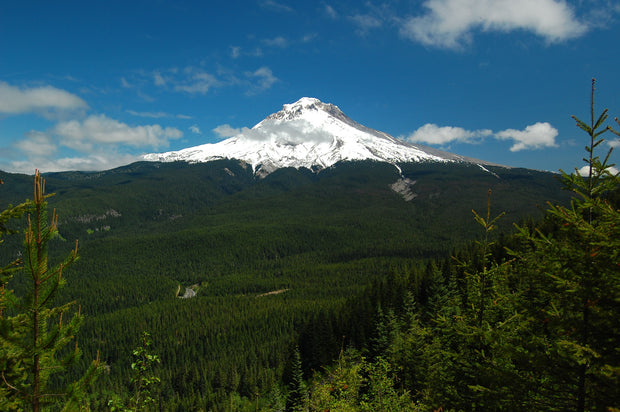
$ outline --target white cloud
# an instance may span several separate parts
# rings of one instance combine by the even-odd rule
[[[445,145],[453,142],[468,143],[476,143],[485,138],[490,137],[500,140],[510,140],[515,141],[510,150],[514,152],[522,150],[527,150],[538,149],[548,147],[557,147],[555,140],[559,132],[547,122],[539,122],[528,126],[523,130],[508,129],[495,133],[488,129],[484,129],[471,131],[458,127],[445,126],[441,127],[434,124],[427,124],[421,127],[404,139],[408,141],[436,145]]]
[[[264,39],[263,42],[266,45],[271,47],[275,47],[284,48],[288,47],[289,43],[287,39],[281,36],[279,36],[269,39]]]
[[[26,138],[15,143],[15,146],[29,157],[43,157],[53,155],[57,150],[57,146],[50,137],[50,136],[43,132],[33,130],[25,134]]]
[[[509,149],[513,152],[528,149],[538,149],[546,147],[556,147],[555,138],[558,134],[558,131],[547,122],[539,122],[528,126],[523,130],[508,129],[497,133],[496,138],[503,140],[514,140],[516,143]]]
[[[131,153],[136,148],[146,148],[150,150],[168,146],[170,140],[182,138],[183,134],[180,130],[170,127],[163,127],[159,125],[149,125],[131,126],[102,115],[92,115],[82,120],[62,121],[46,132],[32,131],[25,134],[23,139],[14,144],[13,148],[23,156],[25,160],[10,161],[7,165],[7,170],[26,173],[32,173],[35,167],[42,171],[85,170],[104,170],[141,160],[139,156]],[[59,146],[67,147],[75,154],[59,158],[51,155],[59,152]]]
[[[114,145],[128,145],[136,147],[167,147],[170,140],[181,138],[183,134],[179,129],[168,127],[164,128],[157,124],[133,127],[102,115],[92,115],[82,121],[75,120],[58,123],[54,128],[52,132],[61,139],[62,145],[81,151],[90,151],[95,144]]]
[[[215,76],[199,68],[191,67],[187,67],[184,71],[185,79],[178,81],[174,88],[177,91],[183,91],[192,94],[205,94],[213,87],[219,86],[221,84]]]
[[[238,46],[231,46],[230,48],[231,56],[233,59],[237,59],[241,54],[241,48]]]
[[[293,12],[294,10],[289,6],[273,0],[264,0],[259,3],[262,7],[270,9],[277,12]]]
[[[328,17],[334,19],[338,18],[338,14],[335,9],[331,6],[329,5],[325,5],[324,10]]]
[[[488,136],[493,133],[489,130],[483,130],[471,131],[458,127],[445,126],[441,127],[434,124],[426,124],[418,129],[405,139],[411,142],[442,145],[453,142],[473,143],[477,139]]]
[[[25,89],[21,89],[0,81],[0,113],[13,114],[32,113],[30,112],[46,114],[50,112],[82,110],[89,108],[86,102],[79,97],[66,91],[49,86],[45,86]]]
[[[165,118],[174,117],[178,119],[192,119],[192,116],[182,114],[178,114],[174,115],[169,113],[163,112],[139,112],[132,110],[126,110],[126,112],[134,116],[140,117],[157,119],[158,118]]]
[[[167,113],[163,112],[138,112],[131,110],[126,110],[126,112],[132,115],[140,117],[153,118],[163,118],[171,116]]]
[[[223,138],[226,138],[234,136],[248,131],[250,129],[243,127],[245,128],[234,128],[232,127],[228,124],[222,124],[224,125],[220,125],[213,129],[214,132],[219,136]]]
[[[253,84],[247,94],[255,94],[263,91],[268,89],[275,83],[280,79],[274,76],[272,70],[267,67],[262,67],[253,72],[247,72],[246,76],[251,79],[255,79],[256,83]]]
[[[54,159],[45,156],[41,157],[32,157],[27,160],[17,161],[12,162],[9,167],[13,172],[32,174],[37,169],[44,173],[47,172],[52,172],[76,170],[83,171],[108,170],[117,167],[135,162],[140,160],[140,156],[120,153],[113,151],[101,151],[90,155],[71,157],[66,157],[58,159]]]
[[[491,31],[508,32],[518,30],[529,31],[543,38],[548,42],[555,43],[580,36],[588,30],[587,25],[577,20],[572,10],[565,0],[426,0],[423,5],[428,10],[426,14],[406,19],[401,22],[401,35],[428,46],[458,49],[470,42],[474,31]]]
[[[372,29],[378,28],[382,26],[382,21],[376,17],[368,14],[364,15],[356,14],[358,15],[350,16],[349,18],[353,23],[357,25],[358,29],[358,34],[364,35],[368,33]]]
[[[154,84],[158,86],[164,86],[166,85],[166,81],[162,75],[158,72],[154,72],[153,75]]]
[[[590,170],[590,166],[586,165],[577,170],[578,174],[584,177],[585,177],[589,176]],[[606,169],[610,174],[614,175],[618,175],[620,172],[617,168],[611,166]]]
[[[317,129],[310,123],[304,120],[299,119],[284,123],[274,124],[267,128],[252,129],[244,135],[253,140],[264,141],[270,140],[275,142],[281,144],[322,143],[331,143],[333,137],[328,133],[324,133]]]
[[[53,128],[47,132],[31,131],[25,134],[23,139],[14,144],[14,148],[18,150],[25,156],[25,160],[10,161],[6,166],[7,170],[24,173],[32,173],[36,168],[44,172],[51,172],[69,170],[106,170],[140,160],[139,155],[128,153],[127,146],[139,147],[160,146],[166,146],[169,140],[181,138],[183,134],[178,129],[153,125],[132,127],[101,115],[89,117],[83,121],[72,121],[59,123]],[[58,158],[52,155],[58,152],[58,146],[65,146],[75,150],[75,155]]]
[[[608,145],[613,148],[615,148],[620,147],[620,139],[616,139],[614,140],[607,140]]]
[[[318,34],[316,33],[311,33],[304,35],[301,40],[303,44],[304,43],[308,43],[314,40],[318,37]]]
[[[181,69],[173,68],[150,72],[142,72],[136,75],[136,83],[145,84],[155,84],[164,90],[170,92],[177,92],[195,95],[205,95],[214,89],[238,86],[245,87],[248,95],[258,94],[270,88],[279,80],[269,67],[263,66],[254,71],[239,73],[235,70],[219,66],[217,70],[210,72],[201,67],[189,66]],[[130,113],[137,116],[157,118],[160,113],[128,111]],[[283,47],[290,41],[277,37],[268,41],[275,46]],[[231,51],[236,54],[243,55],[253,55],[254,52],[246,51],[232,46]],[[305,40],[310,40],[314,37],[309,37]],[[139,89],[139,96],[143,94]],[[190,117],[182,117],[178,118],[192,118]]]
[[[190,125],[189,129],[192,133],[199,134],[201,134],[200,128],[196,125],[195,124],[191,126]]]

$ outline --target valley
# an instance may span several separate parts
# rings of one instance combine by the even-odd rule
[[[141,330],[150,332],[154,341],[153,348],[161,357],[162,401],[171,408],[192,409],[193,401],[210,409],[227,402],[231,391],[249,399],[268,393],[286,374],[293,347],[300,346],[308,376],[337,357],[341,346],[364,347],[374,333],[374,308],[387,279],[416,277],[431,260],[448,258],[454,250],[479,237],[471,209],[484,210],[488,190],[492,188],[492,209],[508,213],[500,225],[508,231],[513,221],[540,217],[538,206],[550,199],[565,203],[568,198],[554,174],[528,170],[439,163],[402,163],[397,166],[373,161],[343,162],[317,173],[306,169],[282,168],[264,177],[254,176],[251,169],[232,159],[203,163],[138,163],[100,173],[56,173],[45,175],[51,207],[58,209],[61,240],[52,243],[52,252],[64,250],[71,239],[79,239],[80,259],[66,275],[67,285],[58,296],[59,301],[77,300],[87,317],[78,338],[84,353],[82,369],[98,350],[110,370],[100,378],[101,388],[122,394],[130,377],[131,349],[137,345]],[[28,197],[29,176],[1,174],[13,202]],[[402,178],[409,182],[415,196],[408,199],[391,187]],[[178,299],[179,285],[201,285],[190,299]]]

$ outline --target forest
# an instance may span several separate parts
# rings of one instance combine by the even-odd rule
[[[69,172],[30,176],[0,173],[2,197],[0,220],[0,410],[183,411],[567,411],[620,411],[620,180],[602,147],[604,133],[619,134],[607,121],[607,110],[595,117],[593,88],[590,120],[574,120],[587,137],[584,173],[554,174],[529,170],[459,164],[410,163],[394,166],[373,162],[350,162],[319,172],[283,168],[260,180],[239,162],[224,160],[201,165],[138,163],[101,173]],[[408,178],[415,197],[408,201],[389,187],[399,178]]]

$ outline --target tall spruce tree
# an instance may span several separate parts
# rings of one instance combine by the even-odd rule
[[[67,370],[81,356],[76,341],[73,348],[68,346],[74,341],[83,317],[74,302],[53,306],[55,296],[64,283],[63,271],[77,259],[77,240],[75,248],[64,261],[50,268],[48,261],[49,242],[58,235],[57,218],[55,210],[49,223],[47,212],[47,198],[52,195],[45,195],[45,182],[37,170],[34,179],[34,199],[27,202],[28,226],[25,234],[22,271],[27,278],[28,290],[24,296],[18,297],[5,290],[3,301],[15,315],[3,318],[2,329],[2,389],[13,402],[10,406],[18,410],[31,410],[37,412],[49,405],[57,405],[58,409],[69,410],[77,408],[88,385],[94,378],[100,367],[99,359],[93,362],[82,378],[61,388],[51,385],[51,377]]]

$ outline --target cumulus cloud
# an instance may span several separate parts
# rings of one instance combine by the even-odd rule
[[[214,132],[219,136],[223,138],[227,138],[230,137],[235,136],[248,131],[250,129],[243,127],[245,128],[234,128],[232,127],[228,124],[222,124],[224,125],[220,125],[213,129]]]
[[[227,124],[221,125],[212,130],[221,137],[225,138],[242,135],[246,139],[256,141],[271,141],[281,145],[307,143],[323,143],[332,141],[331,135],[323,133],[312,124],[302,119],[293,120],[285,123],[274,122],[273,120],[267,119],[261,123],[267,127],[257,128],[234,128]]]
[[[493,133],[489,130],[483,130],[471,131],[458,127],[445,126],[441,127],[434,124],[426,124],[418,129],[407,138],[408,141],[422,143],[444,145],[453,142],[460,142],[471,143],[476,139],[491,135]]]
[[[117,153],[113,151],[104,151],[83,156],[66,157],[57,159],[52,159],[46,156],[40,157],[32,157],[27,160],[15,161],[8,166],[13,172],[32,174],[37,169],[43,172],[54,172],[75,170],[84,171],[106,170],[132,163],[141,159],[139,156],[121,153]]]
[[[423,143],[437,145],[445,145],[453,142],[468,143],[474,143],[488,137],[492,137],[499,140],[510,140],[515,141],[510,150],[514,152],[524,150],[540,149],[547,147],[556,147],[555,139],[559,132],[547,122],[539,122],[528,126],[523,130],[508,129],[494,133],[493,131],[486,129],[472,131],[457,127],[446,126],[440,127],[434,124],[426,124],[415,131],[409,136],[404,139],[415,143]]]
[[[79,97],[66,91],[49,86],[21,89],[4,82],[0,81],[0,113],[11,114],[36,113],[46,114],[52,112],[83,110],[88,108],[86,102]]]
[[[192,133],[199,134],[201,134],[201,132],[200,128],[196,125],[195,124],[191,126],[190,125],[189,129]]]
[[[92,115],[81,121],[75,120],[58,123],[51,132],[60,138],[62,145],[82,151],[91,150],[94,144],[129,145],[135,147],[167,147],[170,140],[182,138],[183,134],[179,129],[168,127],[164,128],[157,124],[133,127],[102,115]]]
[[[402,20],[400,31],[403,36],[427,46],[457,49],[469,43],[475,31],[491,31],[508,32],[518,30],[529,31],[543,38],[550,44],[581,36],[589,29],[586,24],[577,20],[573,11],[564,0],[426,0],[423,5],[428,13]]]
[[[590,172],[590,166],[586,165],[577,170],[578,174],[584,177],[585,177],[589,176]],[[606,169],[610,174],[614,175],[618,175],[620,172],[617,168],[611,166]]]
[[[496,138],[503,140],[515,140],[515,144],[509,149],[514,152],[527,149],[538,149],[546,147],[556,147],[555,138],[558,134],[558,131],[547,122],[539,122],[528,126],[523,130],[508,129],[497,133]]]
[[[159,125],[149,125],[131,126],[102,115],[92,115],[82,120],[61,121],[47,131],[31,131],[25,134],[23,139],[13,144],[13,149],[20,152],[27,160],[11,161],[5,166],[7,170],[26,173],[32,173],[35,167],[45,172],[68,170],[103,170],[108,169],[139,160],[139,156],[130,152],[138,148],[156,149],[160,147],[167,147],[170,140],[182,138],[183,134],[180,130],[170,127],[163,127]],[[51,155],[57,153],[60,146],[64,146],[70,149],[67,156],[60,158]]]
[[[263,141],[272,141],[281,145],[307,143],[328,143],[332,142],[332,135],[323,133],[312,124],[302,119],[298,119],[283,123],[274,123],[273,120],[265,120],[266,123],[270,123],[268,127],[261,128],[245,129],[242,134],[250,140]]]
[[[57,150],[57,146],[50,137],[50,136],[43,132],[33,130],[25,134],[25,139],[15,143],[15,147],[16,147],[29,157],[41,157],[53,155]]]

